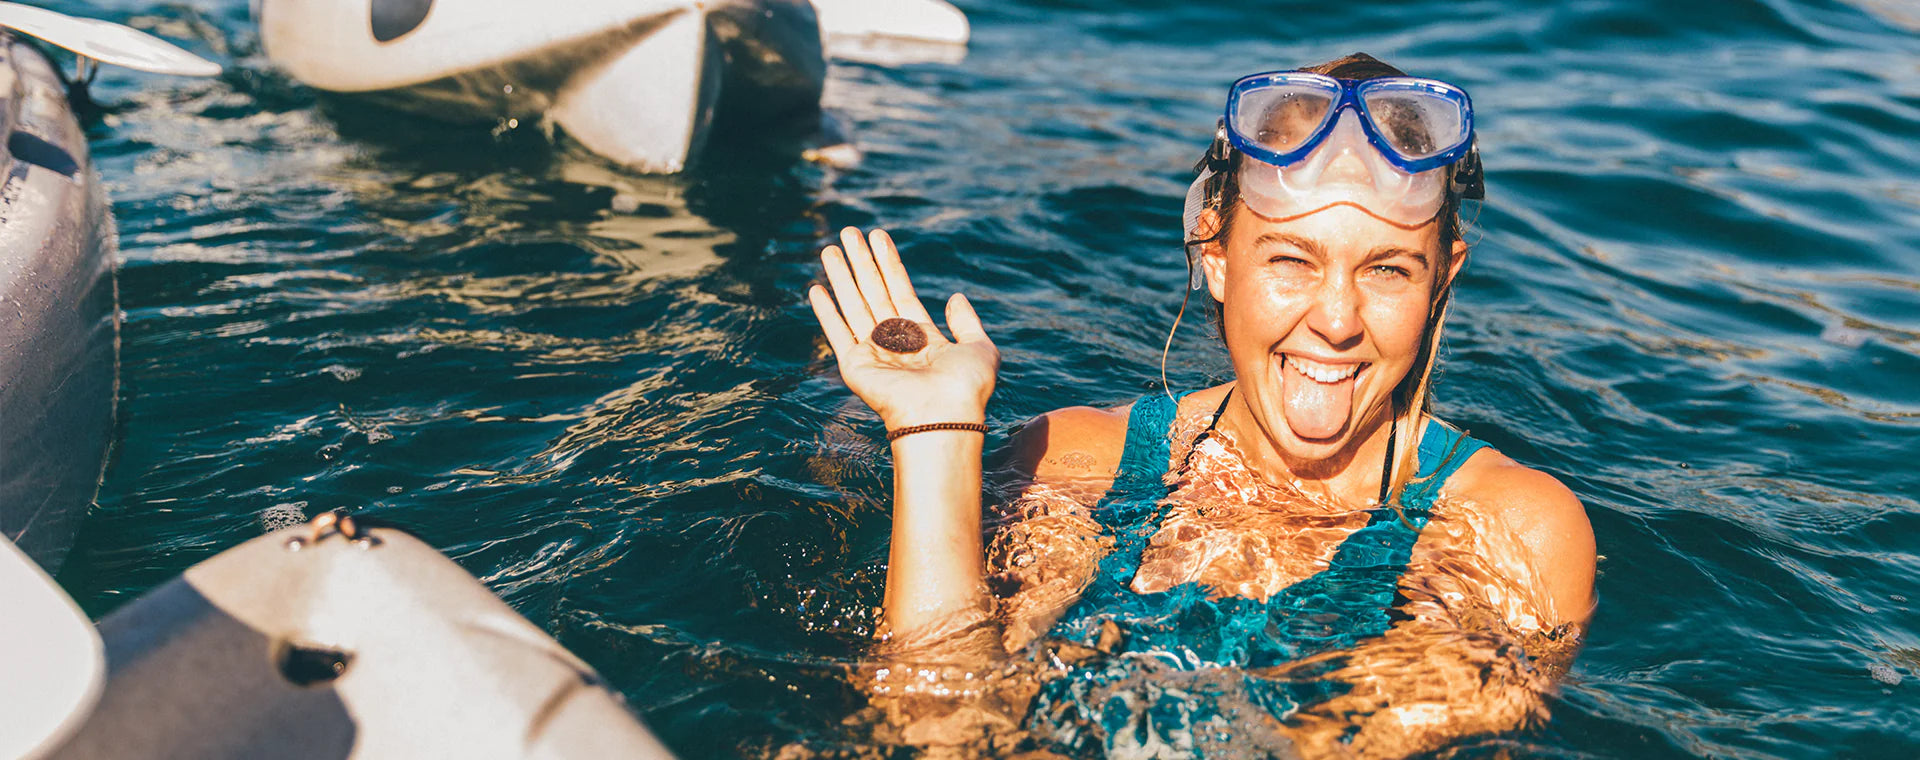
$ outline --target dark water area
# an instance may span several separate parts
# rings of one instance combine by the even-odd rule
[[[1571,486],[1586,504],[1598,538],[1600,607],[1586,648],[1541,730],[1462,742],[1445,755],[1608,758],[1915,758],[1920,749],[1920,268],[1920,9],[1894,0],[1289,3],[963,2],[975,32],[968,58],[955,64],[835,65],[826,97],[865,159],[841,169],[795,159],[789,136],[723,133],[695,171],[668,178],[625,175],[533,129],[456,130],[314,93],[268,67],[242,1],[116,2],[51,4],[154,31],[229,65],[220,80],[188,81],[108,71],[95,93],[115,110],[91,134],[122,233],[124,334],[120,423],[113,464],[60,581],[97,616],[286,516],[346,507],[412,528],[602,672],[673,748],[689,757],[761,756],[790,742],[858,742],[838,724],[859,702],[841,667],[870,632],[885,555],[888,487],[880,425],[840,384],[803,298],[821,247],[845,224],[893,229],[924,296],[966,291],[1005,355],[990,422],[1004,430],[1061,405],[1123,403],[1159,387],[1158,354],[1180,300],[1180,197],[1233,78],[1363,50],[1473,92],[1489,186],[1453,311],[1436,393],[1440,415]],[[1204,328],[1178,336],[1168,374],[1182,388],[1226,378],[1226,356]]]

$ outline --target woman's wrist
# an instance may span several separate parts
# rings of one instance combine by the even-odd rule
[[[888,431],[893,431],[918,426],[934,424],[953,423],[983,424],[986,418],[984,406],[943,409],[916,410],[882,414],[882,421]]]
[[[887,437],[890,442],[906,436],[923,433],[940,432],[969,432],[984,435],[988,432],[988,427],[983,423],[957,422],[941,422],[906,426],[888,429]]]
[[[954,457],[964,458],[976,455],[984,449],[985,435],[977,429],[956,428],[943,426],[896,436],[891,434],[895,430],[910,430],[918,426],[889,429],[888,444],[894,455],[896,466],[908,462],[920,463],[923,457],[932,457],[953,466],[963,466]]]

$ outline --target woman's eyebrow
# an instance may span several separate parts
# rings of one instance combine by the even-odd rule
[[[1424,268],[1430,267],[1429,257],[1423,252],[1405,247],[1390,245],[1384,245],[1371,250],[1363,261],[1363,265],[1369,265],[1384,260],[1402,256],[1412,258]]]
[[[1255,243],[1256,247],[1264,247],[1272,245],[1286,245],[1314,255],[1324,257],[1324,250],[1317,242],[1307,238],[1284,232],[1275,231],[1266,233],[1256,238]]]

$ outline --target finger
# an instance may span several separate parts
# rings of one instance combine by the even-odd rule
[[[863,336],[871,332],[876,321],[860,291],[849,268],[846,257],[838,247],[828,246],[822,253],[822,263],[832,289],[832,294],[850,330],[857,336]]]
[[[869,234],[870,243],[894,309],[898,315],[922,324],[932,324],[932,318],[918,298],[895,244],[888,233],[883,230],[876,229]]]
[[[814,283],[809,289],[808,296],[814,313],[830,346],[837,357],[846,355],[857,344],[854,335],[824,287]]]
[[[953,334],[955,341],[959,343],[984,343],[992,345],[977,314],[970,302],[964,295],[956,293],[947,301],[946,316],[948,328]]]
[[[881,320],[898,315],[875,262],[873,253],[858,228],[848,227],[841,231],[842,246],[856,282],[875,321]]]

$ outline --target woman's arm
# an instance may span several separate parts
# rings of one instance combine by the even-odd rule
[[[1476,453],[1446,490],[1466,508],[1465,512],[1477,525],[1481,546],[1479,553],[1505,569],[1504,574],[1525,589],[1541,608],[1539,626],[1586,625],[1596,606],[1594,591],[1597,551],[1591,524],[1579,497],[1549,473],[1525,466],[1495,451]],[[1528,621],[1514,620],[1516,627]]]
[[[1061,409],[1030,421],[997,454],[992,468],[994,503],[986,563],[988,593],[975,603],[994,607],[940,619],[911,637],[895,637],[858,680],[868,695],[868,709],[856,719],[870,722],[881,741],[917,747],[930,754],[998,756],[1025,735],[1019,729],[1039,682],[1030,671],[1036,662],[1001,657],[1020,650],[1048,629],[1085,586],[1109,543],[1089,511],[1111,481],[1121,444],[1106,434],[1123,433],[1126,414],[1085,408]],[[896,521],[893,550],[896,571],[910,563],[901,550],[907,531]],[[924,502],[910,491],[918,486],[897,479],[902,506]],[[977,521],[972,531],[955,527],[935,540],[980,538]],[[945,557],[979,556],[974,549],[949,547]],[[888,614],[892,616],[902,595],[889,587]],[[895,448],[896,456],[919,454]],[[931,487],[932,481],[913,481]]]
[[[1093,509],[1112,484],[1122,453],[1129,407],[1107,410],[1085,407],[1064,408],[1033,419],[1014,436],[1005,469],[1020,492],[1003,509],[994,527],[988,553],[989,585],[999,604],[998,616],[1003,626],[1003,650],[1015,653],[1043,635],[1080,596],[1114,542],[1094,518]]]
[[[951,638],[970,628],[994,627],[992,603],[985,582],[981,521],[981,463],[983,435],[968,431],[938,431],[905,436],[893,442],[891,449],[894,460],[894,516],[883,612],[888,631],[898,645]]]
[[[942,335],[920,302],[890,236],[878,229],[865,239],[855,228],[842,230],[840,246],[828,246],[821,254],[830,289],[814,285],[808,296],[848,387],[877,412],[889,431],[930,423],[981,423],[994,385],[1000,356],[966,297],[956,294],[947,302],[946,317],[954,339]],[[894,440],[894,519],[883,613],[889,635],[898,643],[944,638],[971,627],[993,624],[984,578],[981,536],[982,433],[944,430],[910,434]],[[926,335],[926,347],[902,354],[876,345],[869,338],[877,322],[896,317],[913,321]]]
[[[1459,620],[1418,619],[1399,623],[1383,635],[1362,642],[1354,648],[1293,663],[1271,676],[1344,684],[1338,696],[1303,707],[1287,720],[1287,730],[1305,757],[1398,758],[1433,751],[1463,737],[1500,733],[1535,726],[1549,718],[1546,699],[1578,648],[1580,632],[1570,627],[1521,636],[1515,631],[1462,626]]]
[[[1276,677],[1303,673],[1350,686],[1340,696],[1302,709],[1289,722],[1306,755],[1393,758],[1432,750],[1460,737],[1516,730],[1547,719],[1547,697],[1575,657],[1593,608],[1594,544],[1591,529],[1578,498],[1555,478],[1490,451],[1477,454],[1448,486],[1447,494],[1422,537],[1400,587],[1398,611],[1407,617],[1385,633],[1347,650],[1286,665]]]

